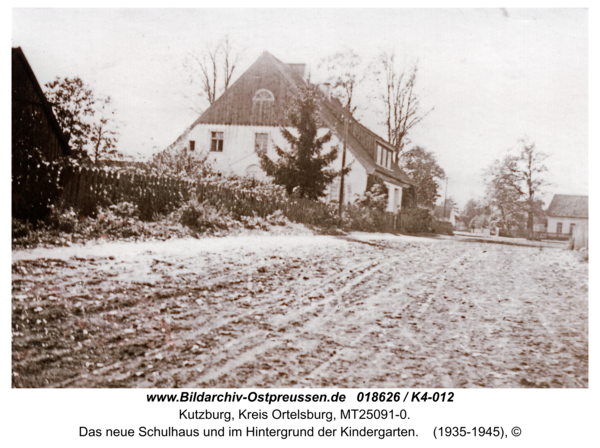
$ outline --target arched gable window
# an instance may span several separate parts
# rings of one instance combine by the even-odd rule
[[[261,89],[256,92],[254,96],[253,101],[274,101],[274,96],[271,91],[270,91],[266,89]]]
[[[270,124],[273,115],[274,97],[273,93],[266,89],[260,89],[255,94],[253,98],[252,118],[253,124]]]

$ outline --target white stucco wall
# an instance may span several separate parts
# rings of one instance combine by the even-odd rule
[[[288,144],[277,127],[259,126],[208,125],[202,124],[193,128],[190,132],[185,146],[189,148],[189,141],[195,141],[195,152],[199,154],[208,154],[215,168],[225,174],[236,174],[241,176],[252,173],[258,178],[263,179],[268,178],[260,169],[260,161],[255,149],[255,133],[269,133],[267,154],[271,159],[276,159],[275,144],[281,148],[287,148]],[[346,166],[351,166],[351,171],[345,178],[345,202],[352,202],[365,191],[368,177],[365,169],[348,150],[346,156]],[[343,146],[335,135],[324,147],[326,153],[334,144],[339,146],[338,158],[331,166],[337,170],[341,169]],[[223,152],[211,152],[211,132],[223,132]],[[337,200],[339,196],[339,178],[328,190],[328,196]],[[325,135],[329,129],[324,128],[319,130],[319,136]]]
[[[547,232],[552,233],[557,233],[557,224],[562,222],[562,234],[570,234],[570,226],[572,223],[576,225],[583,223],[588,223],[588,219],[580,218],[568,218],[552,217],[548,217],[548,225]]]

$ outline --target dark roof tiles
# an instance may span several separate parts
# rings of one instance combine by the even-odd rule
[[[556,194],[553,198],[547,212],[547,216],[558,217],[583,218],[588,219],[588,196],[572,195],[566,195]]]
[[[202,124],[250,125],[281,126],[285,123],[286,109],[289,102],[302,86],[306,86],[298,64],[285,64],[265,51],[249,69],[201,115],[191,127]],[[365,168],[368,174],[376,174],[388,182],[402,186],[413,185],[412,180],[396,164],[390,170],[375,163],[376,142],[393,149],[390,144],[353,118],[352,117],[349,125],[347,145],[348,149]],[[335,99],[330,99],[322,95],[320,105],[320,117],[341,141],[344,137],[343,106]],[[266,114],[263,113],[257,122],[255,106],[251,100],[259,89],[266,89],[272,92],[275,99]]]

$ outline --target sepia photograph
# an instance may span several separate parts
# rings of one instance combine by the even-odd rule
[[[11,388],[312,388],[585,389],[589,387],[588,96],[588,9],[59,9],[11,9]]]

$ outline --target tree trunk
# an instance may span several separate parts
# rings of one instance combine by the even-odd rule
[[[533,240],[534,238],[534,230],[533,232],[534,224],[534,215],[533,210],[528,210],[527,227],[527,239],[529,240]]]

